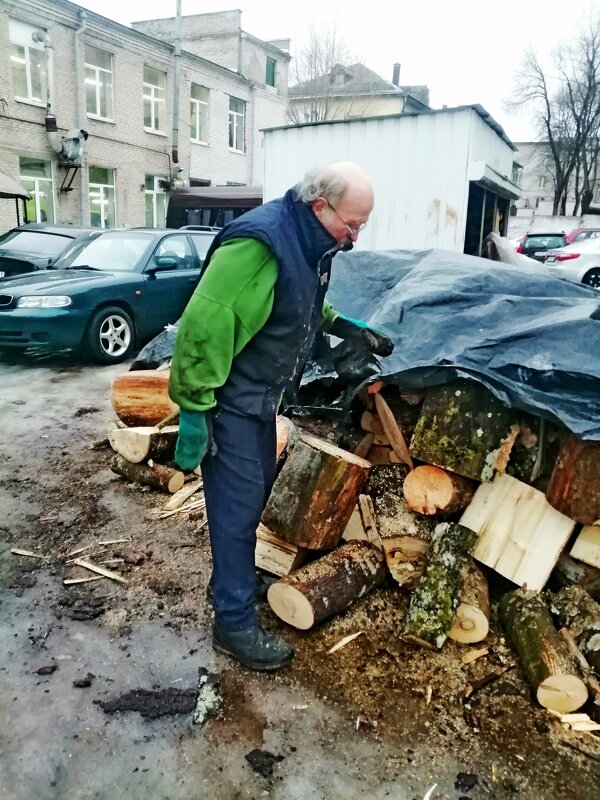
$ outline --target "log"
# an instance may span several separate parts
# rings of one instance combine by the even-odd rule
[[[306,550],[284,541],[277,537],[263,525],[259,523],[255,552],[255,564],[257,568],[278,576],[284,576],[303,565],[306,560],[307,554]]]
[[[110,466],[112,471],[132,481],[146,485],[171,493],[175,493],[183,487],[185,479],[184,472],[150,461],[146,464],[131,463],[120,455],[114,454]]]
[[[584,526],[580,532],[571,550],[571,556],[595,568],[600,568],[600,525]]]
[[[575,586],[561,589],[551,600],[550,610],[556,617],[561,627],[567,627],[573,636],[579,650],[596,673],[600,676],[600,606],[583,588]]]
[[[412,469],[413,465],[410,453],[403,435],[390,407],[381,394],[377,393],[374,397],[376,409],[384,431],[389,441],[392,448],[400,460]]]
[[[377,445],[373,444],[367,454],[366,459],[373,465],[389,464],[391,455],[393,452],[392,448],[388,446]]]
[[[360,426],[363,431],[375,434],[383,434],[383,427],[378,416],[365,409],[361,417]]]
[[[551,578],[552,586],[560,588],[570,586],[579,586],[585,590],[595,601],[600,602],[600,569],[592,567],[571,557],[564,552],[560,557],[552,573]]]
[[[353,451],[356,456],[366,459],[369,452],[373,444],[374,440],[374,434],[370,433],[366,433],[364,437],[360,441]]]
[[[431,538],[436,523],[432,518],[418,517],[407,507],[403,497],[403,484],[409,468],[405,465],[389,465],[373,466],[365,489],[372,498],[377,522],[378,532],[388,568],[395,581],[405,590],[412,591],[417,585],[425,566]]]
[[[543,493],[505,474],[499,475],[490,483],[482,483],[476,491],[472,501],[461,517],[461,523],[481,534],[473,554],[477,560],[519,585],[538,590],[542,589],[575,527],[575,523],[552,508],[547,502]]]
[[[562,446],[555,465],[546,494],[548,502],[561,513],[585,525],[600,524],[600,442],[581,440],[572,435]]]
[[[452,383],[429,389],[422,407],[420,416],[410,443],[410,451],[414,458],[440,467],[478,481],[491,481],[497,472],[502,473],[506,467],[511,450],[518,433],[518,426],[511,427],[512,411],[506,407],[483,386],[473,381],[460,380]]]
[[[490,612],[488,584],[485,576],[471,559],[468,573],[464,584],[456,614],[452,627],[448,635],[455,641],[466,644],[481,642],[487,637],[489,630],[489,620]]]
[[[452,627],[469,567],[471,553],[478,535],[473,531],[457,523],[440,523],[433,532],[428,561],[420,581],[412,595],[404,629],[405,637],[419,644],[440,650]]]
[[[377,548],[366,542],[354,541],[345,544],[332,552],[273,584],[269,587],[267,598],[272,611],[285,622],[301,630],[307,630],[327,618],[343,610],[356,600],[361,598],[384,580],[386,572],[383,556]]]
[[[110,445],[117,453],[132,463],[139,463],[151,459],[157,459],[161,462],[171,460],[174,454],[178,433],[178,425],[169,425],[161,429],[155,426],[148,426],[126,427],[122,428],[110,426],[108,432]]]
[[[539,592],[521,589],[504,594],[498,606],[499,618],[519,656],[526,676],[536,695],[538,702],[544,707],[562,713],[574,712],[588,700],[588,691],[580,673],[579,665],[554,627],[549,609]]]
[[[275,482],[262,517],[263,524],[278,537],[297,546],[312,549],[331,549],[339,543],[368,475],[370,463],[328,442],[308,436],[302,436],[295,445]]]
[[[119,418],[128,426],[153,426],[160,422],[170,414],[177,410],[177,405],[171,401],[168,394],[169,370],[141,370],[125,373],[116,377],[112,382],[111,391],[111,401],[113,409]]]
[[[462,476],[431,465],[421,465],[410,471],[405,480],[403,489],[406,502],[409,508],[416,513],[431,516],[447,516],[465,508],[472,499],[476,486],[475,482]]]

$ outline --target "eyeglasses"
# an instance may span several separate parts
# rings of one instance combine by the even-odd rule
[[[332,210],[339,220],[347,229],[351,236],[357,236],[366,226],[368,222],[364,222],[359,225],[355,227],[350,225],[342,219],[333,205],[328,201],[327,202],[328,207]]]

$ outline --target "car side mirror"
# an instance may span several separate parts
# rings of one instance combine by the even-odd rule
[[[154,258],[154,264],[150,265],[147,271],[152,272],[164,271],[173,270],[177,268],[177,259],[171,256],[159,256]]]

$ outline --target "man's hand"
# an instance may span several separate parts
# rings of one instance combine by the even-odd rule
[[[181,409],[179,419],[179,431],[175,453],[175,461],[180,468],[186,472],[194,470],[200,463],[208,451],[209,437],[205,413],[197,411],[186,411]]]
[[[388,356],[392,354],[394,348],[394,344],[391,338],[381,331],[368,325],[364,322],[347,318],[340,314],[334,321],[329,330],[330,333],[340,338],[363,344],[373,353],[380,356]]]

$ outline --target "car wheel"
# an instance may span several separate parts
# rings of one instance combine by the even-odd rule
[[[99,363],[108,364],[118,363],[126,359],[133,350],[135,343],[134,325],[130,316],[122,309],[118,307],[107,307],[101,309],[94,314],[89,323],[84,342],[85,348],[91,357]]]
[[[594,268],[589,271],[582,279],[582,283],[596,289],[600,289],[600,268]]]

